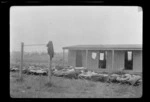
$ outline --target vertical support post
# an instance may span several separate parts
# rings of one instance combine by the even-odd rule
[[[68,67],[68,62],[69,58],[68,60],[69,56],[69,50],[67,50],[67,59],[66,57],[67,61],[67,65]]]
[[[54,52],[53,45],[52,41],[49,41],[47,45],[48,49],[47,48],[50,59],[48,71],[48,81],[51,85],[52,82],[50,82],[52,78],[52,59],[54,56]]]
[[[107,65],[107,58],[108,56],[107,55],[108,51],[106,49],[104,52],[105,54],[104,55],[106,63],[106,70],[107,68],[110,74],[110,70]]]
[[[48,82],[50,82],[50,59],[49,61],[48,64],[49,62],[48,74]]]
[[[20,73],[20,79],[22,79],[22,75],[23,63],[23,56],[24,50],[23,52],[24,48],[24,43],[22,41],[21,46],[21,55],[20,60],[21,58],[20,62],[21,60],[20,65],[20,70],[19,75]]]
[[[52,59],[50,55],[50,59],[48,71],[48,82],[51,83],[52,81],[51,82],[52,77],[51,79],[52,75]]]
[[[114,64],[114,50],[112,50],[112,70],[113,72]]]
[[[64,60],[65,56],[64,58],[65,54],[64,56],[65,52],[63,48],[63,67],[64,69],[64,64],[65,60],[64,62],[65,58]]]
[[[52,75],[52,59],[50,55],[50,59],[49,72],[49,82],[52,83],[50,82],[52,78],[51,79]]]
[[[88,50],[86,50],[86,69],[88,67],[87,65],[88,57],[87,59],[88,55]]]

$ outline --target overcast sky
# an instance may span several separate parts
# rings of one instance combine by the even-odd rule
[[[49,40],[53,41],[54,48],[55,52],[62,52],[62,47],[66,46],[86,44],[138,44],[142,44],[142,24],[143,14],[142,10],[137,7],[129,6],[131,7],[120,6],[116,7],[112,6],[113,7],[105,6],[57,6],[29,7],[26,6],[22,7],[16,7],[14,6],[10,8],[10,51],[20,51],[20,43],[23,42],[26,44],[46,44]],[[25,47],[25,51],[46,51],[46,46],[42,47]]]

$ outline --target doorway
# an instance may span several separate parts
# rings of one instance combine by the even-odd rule
[[[133,68],[133,52],[131,51],[126,51],[125,54],[125,70],[132,70]]]
[[[76,67],[82,67],[82,51],[76,51]]]
[[[99,68],[104,69],[106,69],[106,55],[105,51],[100,51],[99,56]]]

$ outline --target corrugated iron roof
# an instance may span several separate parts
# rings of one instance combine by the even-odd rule
[[[107,44],[105,45],[79,45],[71,46],[63,47],[63,49],[78,50],[129,50],[127,49],[134,50],[142,50],[142,45],[140,44],[117,44],[111,45],[113,44],[109,45],[111,44]]]

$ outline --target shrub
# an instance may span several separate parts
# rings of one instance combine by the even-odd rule
[[[61,70],[65,68],[62,66],[56,66],[54,67],[58,70]]]
[[[117,71],[113,73],[116,74],[120,75],[127,74],[123,71]]]

